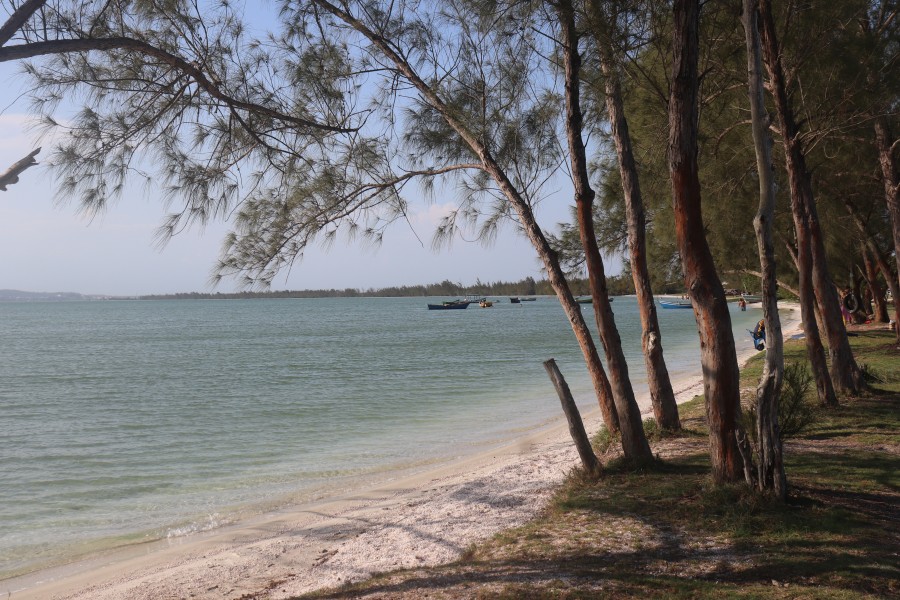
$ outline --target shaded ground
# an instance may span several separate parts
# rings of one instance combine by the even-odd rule
[[[839,409],[820,411],[812,427],[785,446],[790,495],[786,506],[770,501],[740,485],[717,487],[710,482],[702,398],[681,406],[685,433],[677,438],[656,438],[652,446],[661,459],[656,469],[638,474],[617,467],[614,454],[606,454],[607,473],[600,482],[588,482],[574,473],[541,515],[525,526],[510,530],[468,550],[462,560],[445,566],[392,572],[354,586],[311,594],[303,598],[638,598],[655,597],[688,598],[720,597],[755,598],[900,598],[900,351],[889,332],[869,330],[852,338],[857,358],[873,376],[872,395],[843,401]],[[787,347],[786,361],[804,360],[801,342]],[[752,364],[745,370],[745,385],[752,387],[759,368]]]

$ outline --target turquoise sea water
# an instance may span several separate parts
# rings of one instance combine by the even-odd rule
[[[582,407],[596,406],[578,347],[557,300],[549,298],[513,306],[506,297],[487,310],[474,305],[463,311],[427,311],[425,298],[365,298],[361,299],[130,301],[0,304],[0,514],[0,578],[118,545],[185,535],[232,522],[240,516],[339,491],[393,475],[398,469],[419,468],[507,440],[547,423],[560,414],[558,400],[541,363],[554,356]],[[665,351],[672,377],[699,372],[696,327],[691,310],[659,310]],[[638,394],[645,390],[635,298],[619,297],[613,305]],[[746,331],[762,314],[757,309],[742,313],[731,307],[739,349],[752,347]]]

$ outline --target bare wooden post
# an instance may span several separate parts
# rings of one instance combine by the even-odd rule
[[[569,425],[569,429],[585,470],[591,477],[598,478],[602,475],[602,469],[599,461],[592,448],[584,427],[581,417],[570,390],[554,359],[551,358],[543,363],[556,389]]]

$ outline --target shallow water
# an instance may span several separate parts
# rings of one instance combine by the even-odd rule
[[[126,543],[183,535],[228,523],[241,515],[353,487],[361,477],[384,478],[401,468],[418,468],[512,438],[558,417],[558,401],[541,363],[555,357],[581,406],[596,406],[575,338],[555,298],[512,306],[505,298],[487,310],[474,305],[463,311],[427,311],[425,298],[310,299],[0,303],[0,394],[2,449],[0,469],[0,577],[69,559],[86,552]],[[673,378],[699,372],[696,327],[691,310],[659,310],[665,353]],[[635,298],[619,297],[613,305],[638,395],[646,389]],[[739,350],[752,347],[746,331],[762,315],[757,309],[742,313],[731,307]]]

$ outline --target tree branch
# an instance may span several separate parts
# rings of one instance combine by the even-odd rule
[[[4,45],[14,35],[35,12],[45,4],[47,0],[28,0],[13,12],[0,29],[0,46]]]
[[[131,50],[156,58],[192,77],[202,89],[212,97],[222,102],[233,109],[241,109],[256,114],[267,116],[277,120],[304,127],[338,133],[356,132],[357,128],[345,128],[320,123],[285,114],[261,105],[236,99],[223,92],[219,85],[210,80],[197,66],[186,60],[146,42],[126,37],[112,37],[108,38],[62,40],[30,43],[0,48],[0,63],[46,55],[94,51]]]
[[[34,157],[42,150],[38,147],[29,154],[18,161],[8,168],[0,177],[0,191],[7,191],[7,186],[17,183],[19,179],[18,175],[30,167],[38,164]]]

